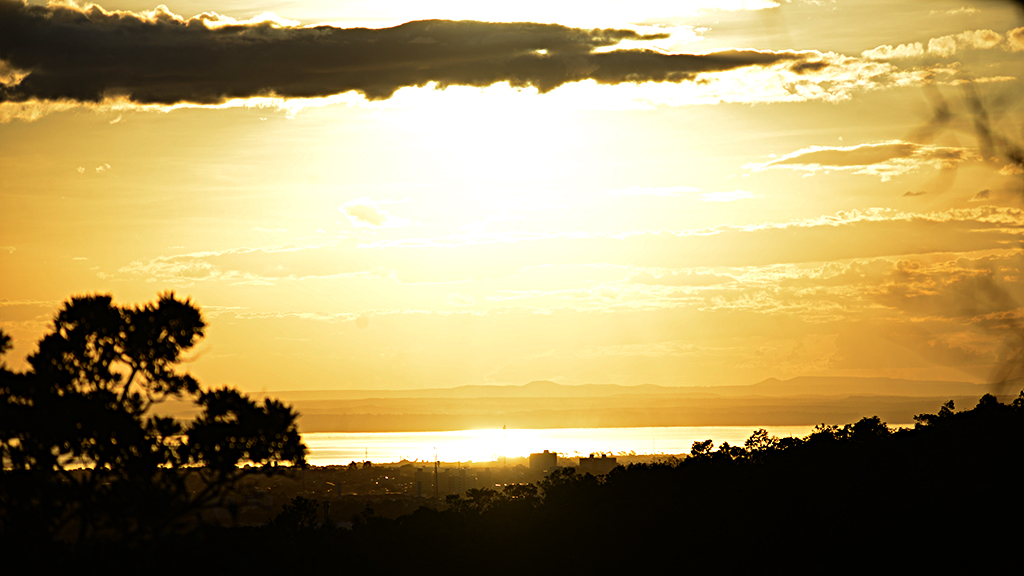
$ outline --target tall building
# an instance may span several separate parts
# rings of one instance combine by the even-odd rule
[[[529,467],[531,471],[540,472],[555,468],[557,465],[557,454],[546,450],[541,453],[532,453],[529,457]]]
[[[471,487],[468,482],[467,469],[463,468],[457,469],[446,469],[445,471],[448,482],[447,494],[461,494],[465,493],[467,489]]]
[[[582,475],[589,473],[596,476],[608,473],[617,466],[616,458],[602,455],[598,456],[591,455],[590,457],[581,457],[579,467],[576,472]]]

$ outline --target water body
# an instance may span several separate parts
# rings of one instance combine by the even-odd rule
[[[547,449],[564,457],[576,457],[599,453],[618,455],[633,453],[669,455],[688,454],[694,442],[712,439],[717,447],[724,442],[741,446],[758,426],[710,426],[705,427],[592,428],[574,429],[499,429],[434,432],[360,433],[311,433],[301,435],[310,450],[307,461],[316,466],[341,465],[367,460],[377,463],[392,463],[404,460],[430,462],[436,459],[443,462],[491,462],[506,458],[524,457]],[[770,435],[806,437],[814,426],[764,426]]]

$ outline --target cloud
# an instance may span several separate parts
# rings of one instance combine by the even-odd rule
[[[649,187],[633,186],[628,188],[609,190],[605,193],[612,196],[652,196],[675,197],[691,193],[697,192],[701,189],[690,186]]]
[[[924,191],[908,191],[903,194],[904,197],[911,197],[924,195],[927,193]]]
[[[162,256],[146,261],[136,261],[120,268],[112,277],[154,279],[164,282],[229,281],[273,281],[291,278],[323,277],[359,273],[374,269],[373,263],[362,260],[358,251],[351,251],[356,245],[350,241],[346,244],[294,245],[260,248],[238,248],[216,252],[197,252],[175,255]]]
[[[606,194],[613,196],[648,196],[677,197],[699,192],[700,188],[689,186],[659,187],[638,187],[610,190]],[[753,193],[741,190],[733,191],[707,192],[699,195],[704,202],[729,202],[756,197]]]
[[[770,168],[787,168],[811,173],[830,170],[847,170],[859,174],[877,175],[884,181],[893,177],[918,170],[924,165],[942,169],[951,169],[964,162],[981,158],[972,149],[934,146],[896,140],[843,147],[812,146],[764,163],[746,165],[745,168],[758,171]]]
[[[955,339],[957,333],[933,334],[917,326],[855,324],[842,330],[836,340],[836,352],[830,360],[829,367],[833,369],[872,370],[889,370],[903,368],[925,368],[931,366],[948,366],[964,370],[974,366],[986,368],[994,362],[993,355],[959,344]]]
[[[94,169],[97,174],[101,174],[111,169],[111,166],[107,163],[105,163],[95,167]],[[83,174],[86,172],[86,168],[84,166],[80,166],[75,169],[79,174]]]
[[[989,199],[990,195],[990,189],[985,189],[980,191],[976,194],[969,200],[972,202],[978,202],[983,201]]]
[[[1024,50],[1024,28],[1017,28],[1007,32],[1004,40],[1004,36],[992,30],[978,30],[966,31],[956,34],[932,38],[928,41],[926,46],[919,42],[915,43],[901,44],[895,47],[891,45],[882,45],[870,50],[864,51],[861,55],[864,59],[878,61],[920,58],[926,55],[947,58],[965,50],[987,50],[1002,45],[1007,49],[1014,51]]]
[[[357,227],[382,228],[396,228],[408,225],[410,220],[394,216],[383,210],[374,202],[368,198],[363,197],[358,199],[347,202],[339,207],[339,211],[343,212],[352,224]]]
[[[502,82],[547,92],[563,84],[588,79],[607,84],[638,82],[683,82],[704,73],[789,62],[794,66],[804,64],[806,54],[736,50],[705,54],[667,54],[641,49],[606,50],[622,42],[665,39],[663,32],[645,35],[631,30],[601,29],[583,30],[553,24],[456,21],[417,21],[386,29],[344,29],[327,26],[299,27],[269,17],[240,24],[209,13],[186,20],[162,7],[150,13],[108,12],[97,6],[31,5],[15,0],[0,0],[0,54],[4,54],[0,102],[69,101],[98,103],[118,96],[136,104],[171,105],[181,103],[216,104],[232,99],[275,95],[287,98],[315,98],[356,91],[371,99],[387,99],[402,87],[463,85],[483,87]]]
[[[998,172],[999,174],[1005,176],[1011,176],[1015,175],[1024,174],[1024,167],[1019,163],[1013,163],[1003,166]]]
[[[131,263],[111,273],[108,277],[176,283],[265,280],[271,282],[333,277],[359,282],[387,280],[389,284],[442,283],[509,278],[526,270],[544,270],[544,279],[559,271],[577,280],[581,274],[566,267],[587,266],[586,278],[595,278],[595,270],[613,270],[617,267],[652,270],[649,280],[633,282],[655,285],[698,285],[720,279],[707,276],[705,271],[718,268],[840,261],[845,259],[888,257],[1008,249],[1016,246],[1024,215],[1020,209],[978,204],[971,208],[919,214],[883,209],[845,212],[803,220],[744,227],[731,226],[675,232],[637,232],[630,234],[559,234],[539,235],[509,234],[474,242],[467,239],[441,238],[407,239],[366,243],[353,238],[329,244],[250,248],[172,255]],[[533,289],[545,285],[543,279],[530,277],[521,287]],[[684,269],[701,270],[673,280],[666,270],[677,274]],[[602,283],[624,279],[617,271],[613,277],[602,277]]]
[[[896,47],[889,45],[884,45],[863,52],[861,57],[871,60],[884,60],[913,58],[922,56],[925,52],[921,43],[914,43],[912,44],[902,44]]]
[[[1020,27],[1009,31],[1006,36],[1007,43],[1010,50],[1015,52],[1020,51],[1024,51],[1024,27]]]
[[[706,310],[733,311],[745,310],[764,314],[798,316],[802,322],[828,322],[838,320],[870,321],[884,319],[895,320],[896,324],[932,322],[946,323],[949,331],[984,330],[982,325],[1000,321],[1002,316],[1022,312],[1019,302],[1024,301],[1024,293],[1018,280],[1024,263],[1021,251],[1001,251],[972,258],[953,255],[938,258],[892,257],[817,264],[779,264],[726,269],[723,282],[687,283],[688,271],[666,274],[652,281],[649,273],[638,274],[634,282],[652,286],[646,298],[653,304],[660,299],[666,306],[681,304]],[[668,292],[665,285],[679,286],[683,290]],[[682,281],[673,282],[678,275]]]
[[[756,197],[753,193],[742,190],[734,190],[736,191],[718,192],[712,192],[701,194],[701,199],[705,202],[731,202],[743,199],[748,199]]]
[[[973,318],[980,323],[991,315],[1019,309],[1024,294],[1019,279],[1024,262],[1021,251],[1011,251],[1006,253],[974,258],[962,257],[940,263],[924,263],[907,259],[898,260],[890,271],[875,284],[876,301],[913,317],[924,318],[928,317]]]
[[[680,271],[643,271],[632,274],[629,278],[630,282],[641,284],[660,286],[708,286],[724,284],[736,280],[732,276],[715,274],[709,271],[699,271],[691,269],[685,269]]]
[[[942,14],[955,16],[962,15],[971,15],[976,14],[980,12],[980,10],[971,6],[961,6],[960,8],[941,11],[934,10],[930,12],[930,15]]]
[[[473,306],[477,303],[472,295],[458,293],[456,292],[451,292],[446,295],[446,300],[448,305],[456,307],[466,307]]]
[[[0,86],[11,86],[19,84],[28,74],[28,72],[23,70],[18,69],[1,59],[0,60]]]
[[[929,39],[927,53],[941,57],[948,57],[966,49],[990,49],[1000,44],[1003,39],[1002,35],[991,30],[973,30],[951,35]]]

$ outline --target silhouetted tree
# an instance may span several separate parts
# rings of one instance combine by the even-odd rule
[[[203,511],[226,505],[226,493],[244,474],[275,471],[279,463],[304,464],[305,450],[295,424],[297,413],[274,399],[259,404],[230,388],[202,392],[195,378],[174,368],[201,337],[206,326],[198,307],[167,292],[156,302],[134,307],[114,305],[109,295],[74,297],[56,315],[50,332],[40,341],[37,351],[28,357],[29,370],[17,373],[0,364],[0,535],[77,542],[98,539],[134,539],[170,532],[197,521]],[[190,424],[153,414],[153,406],[172,398],[190,398],[201,412]],[[10,348],[10,338],[0,332],[0,353]]]
[[[762,452],[773,449],[778,442],[778,438],[774,436],[769,436],[766,429],[763,428],[753,431],[751,435],[744,443],[744,448],[749,452]]]
[[[939,425],[948,421],[955,413],[955,406],[953,400],[948,400],[940,409],[937,414],[919,414],[914,416],[915,424],[917,428],[928,426],[932,426]]]
[[[852,433],[851,435],[852,439],[860,441],[865,441],[888,436],[892,434],[892,430],[876,416],[865,417],[853,424],[851,429]]]
[[[747,452],[745,448],[737,446],[732,446],[727,442],[723,442],[715,454],[734,460],[745,458],[747,456]]]
[[[503,492],[504,496],[511,500],[519,500],[532,503],[537,500],[538,488],[534,484],[527,483],[525,484],[511,484],[504,487]]]
[[[296,496],[291,501],[282,508],[281,512],[277,514],[271,522],[270,526],[277,529],[293,531],[308,529],[315,527],[317,523],[317,502],[300,496]]]
[[[706,457],[710,455],[714,445],[713,440],[709,439],[704,441],[694,441],[691,447],[690,456],[696,458]]]

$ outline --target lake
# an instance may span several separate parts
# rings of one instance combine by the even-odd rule
[[[631,453],[663,455],[688,454],[694,442],[712,439],[717,447],[724,442],[741,446],[758,426],[684,426],[680,427],[549,429],[493,429],[438,432],[352,433],[310,433],[301,435],[309,449],[308,462],[316,466],[341,465],[367,460],[377,463],[392,463],[404,460],[430,462],[436,459],[443,462],[491,462],[506,458],[524,457],[547,449],[564,457],[576,457],[599,453],[622,455]],[[764,426],[770,435],[805,437],[814,426]]]

